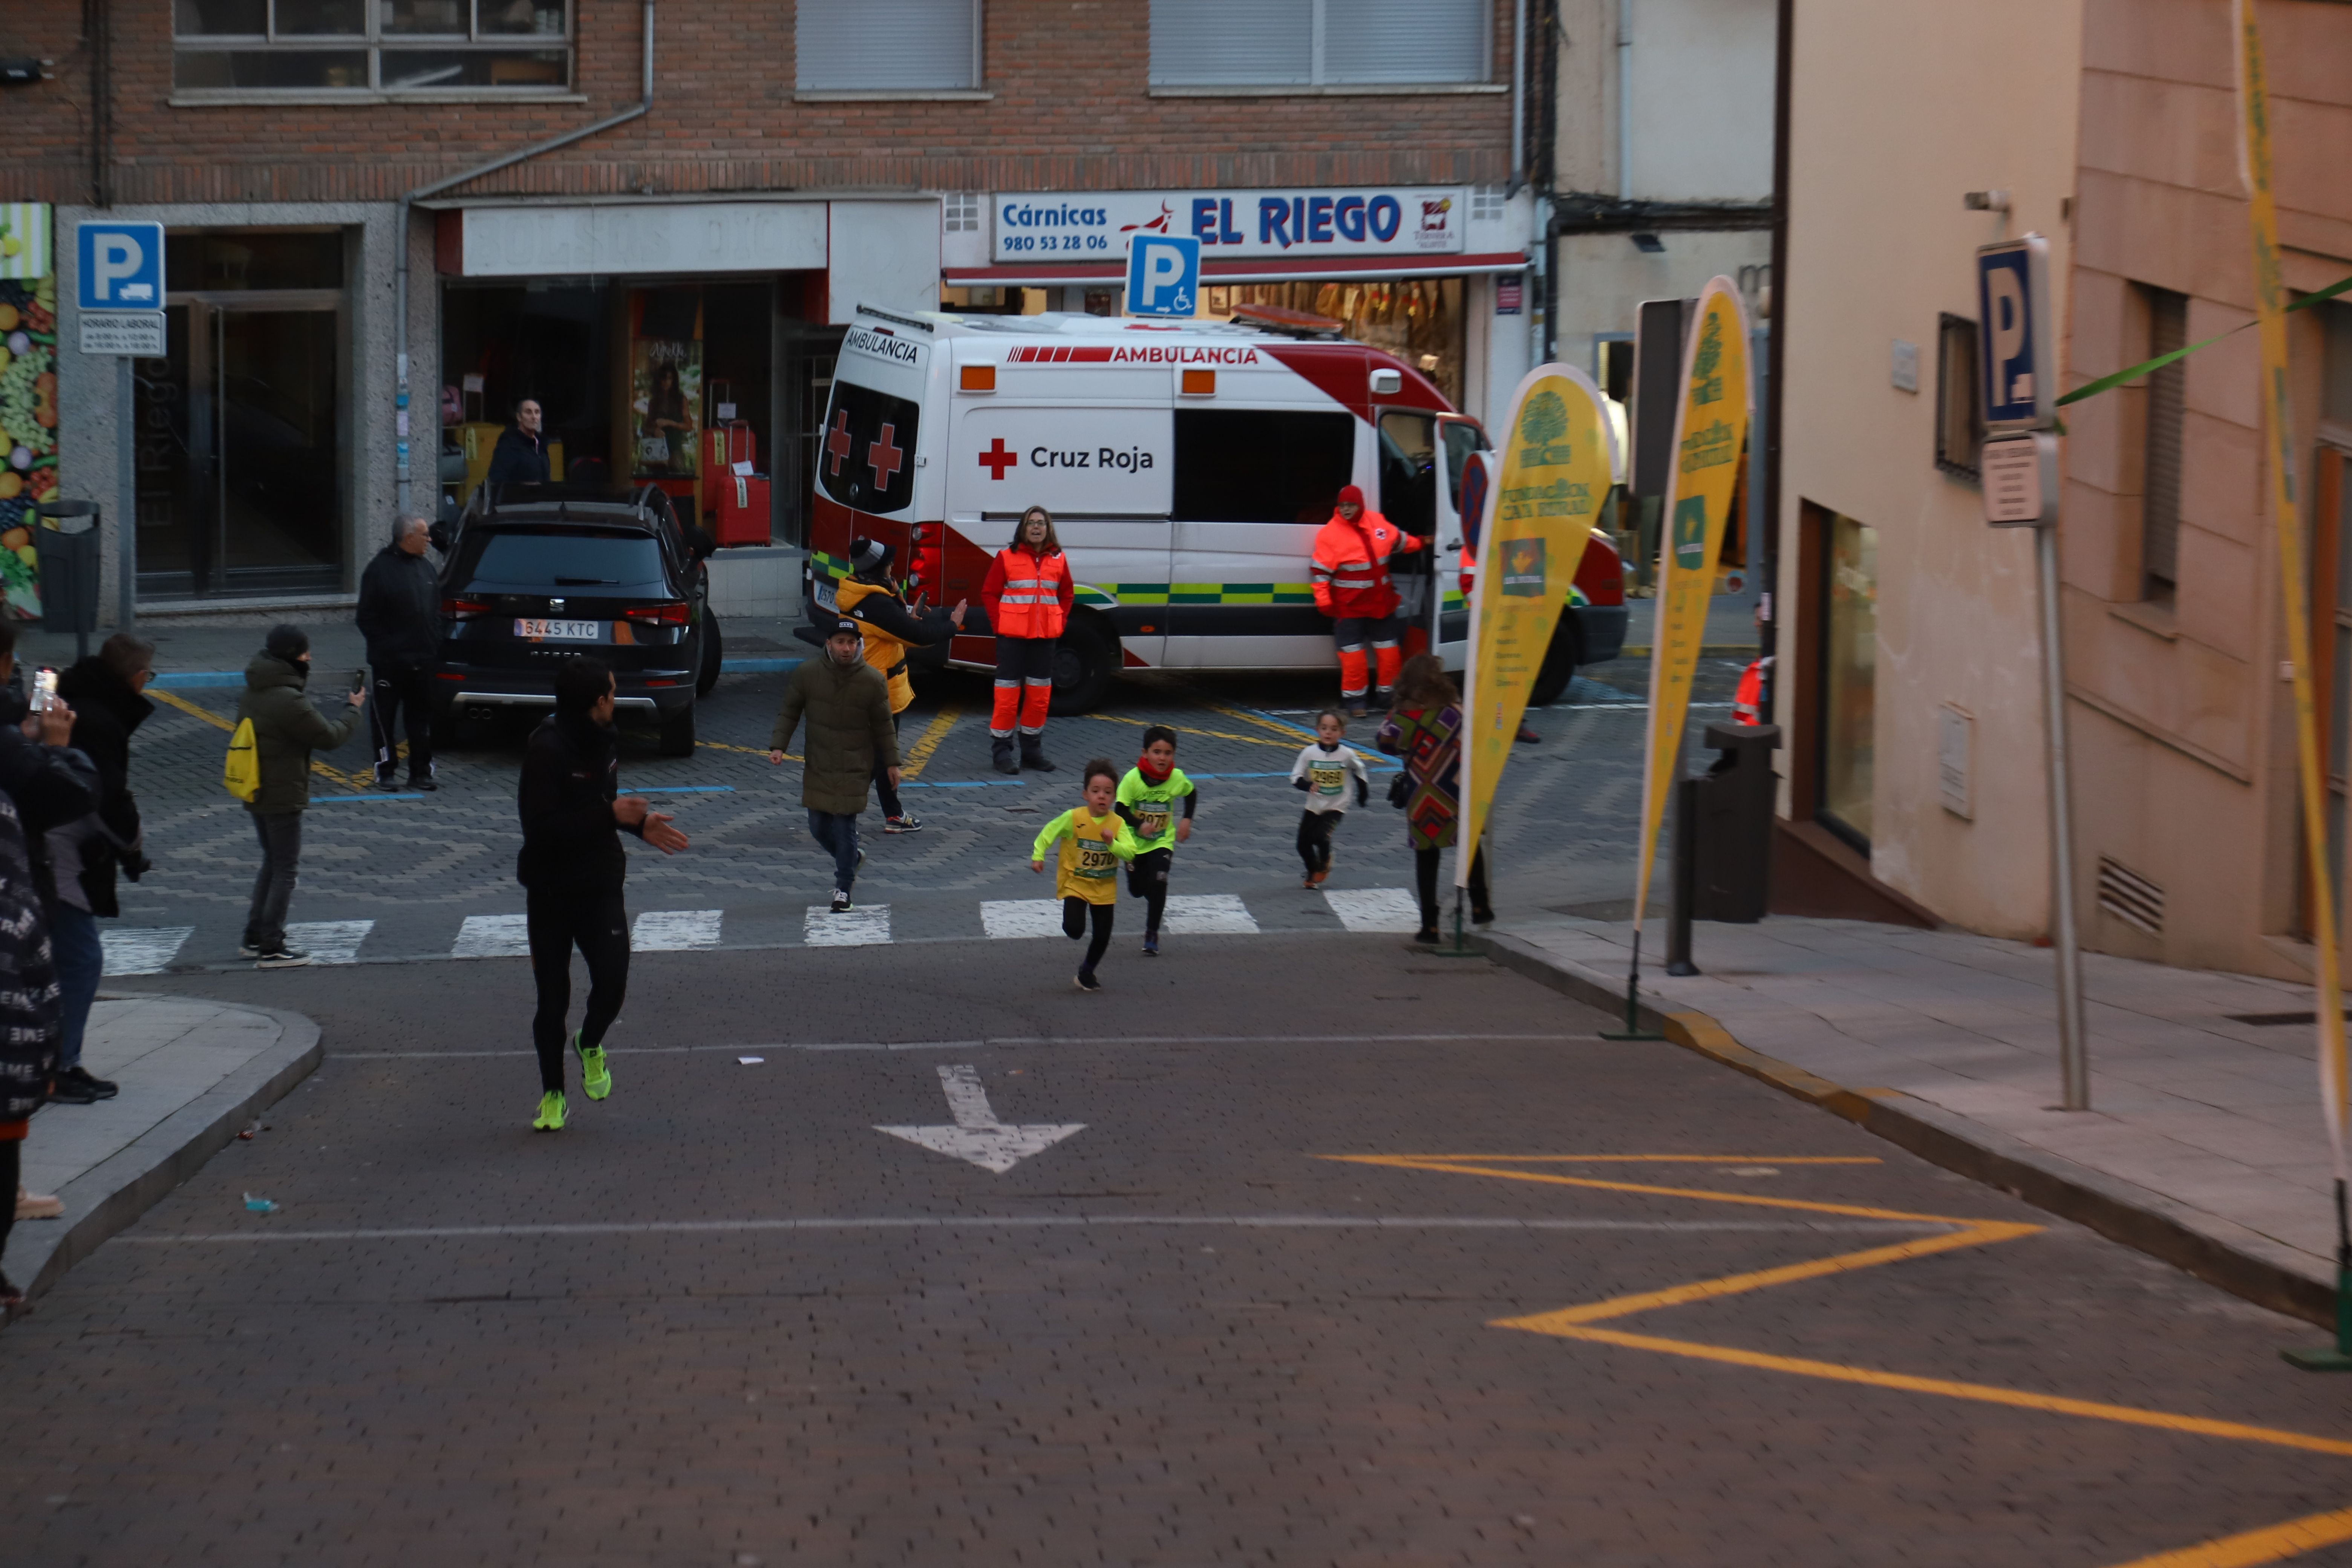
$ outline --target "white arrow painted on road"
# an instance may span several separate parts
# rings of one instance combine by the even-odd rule
[[[1035,1154],[1084,1129],[1084,1124],[1007,1125],[999,1121],[990,1105],[975,1068],[966,1064],[937,1068],[954,1124],[950,1126],[877,1126],[876,1130],[977,1165],[996,1173],[1004,1173],[1024,1159]]]

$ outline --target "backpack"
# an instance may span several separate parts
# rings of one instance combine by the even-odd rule
[[[231,737],[226,756],[222,779],[224,788],[238,800],[250,804],[257,793],[260,778],[255,728],[250,717],[240,719]]]

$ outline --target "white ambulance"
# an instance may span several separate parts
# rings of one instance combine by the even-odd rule
[[[1460,580],[1462,484],[1468,458],[1489,441],[1417,371],[1382,352],[1331,336],[1213,321],[1166,321],[1077,316],[897,315],[861,306],[843,342],[815,461],[808,594],[812,616],[830,608],[855,536],[885,540],[929,604],[973,603],[948,661],[975,669],[993,667],[979,593],[992,560],[1031,505],[1050,510],[1076,584],[1075,606],[1055,668],[1055,711],[1083,711],[1100,701],[1121,668],[1278,670],[1334,668],[1330,624],[1315,605],[1307,570],[1314,540],[1344,485],[1355,484],[1388,520],[1435,546],[1391,560],[1414,647],[1433,643],[1450,668],[1462,666],[1467,617]],[[1581,564],[1539,698],[1556,695],[1576,666],[1615,657],[1626,619],[1618,556],[1597,533]]]

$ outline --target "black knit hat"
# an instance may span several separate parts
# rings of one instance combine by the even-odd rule
[[[270,629],[266,639],[264,651],[269,656],[291,662],[308,652],[310,645],[307,634],[299,626],[289,624],[281,624]]]
[[[853,571],[857,574],[868,575],[882,570],[891,561],[892,550],[887,542],[868,537],[853,540],[850,557]]]

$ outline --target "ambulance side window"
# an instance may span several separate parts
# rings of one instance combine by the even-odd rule
[[[1174,412],[1175,450],[1174,518],[1180,521],[1319,524],[1330,517],[1339,489],[1351,481],[1355,417],[1343,412],[1179,408]]]
[[[873,513],[886,514],[905,509],[911,501],[919,408],[916,403],[836,378],[824,428],[819,433],[815,458],[817,479],[824,493],[838,502]]]
[[[1379,417],[1381,510],[1390,521],[1411,534],[1428,536],[1435,529],[1436,419],[1431,414],[1392,409],[1382,412]]]

